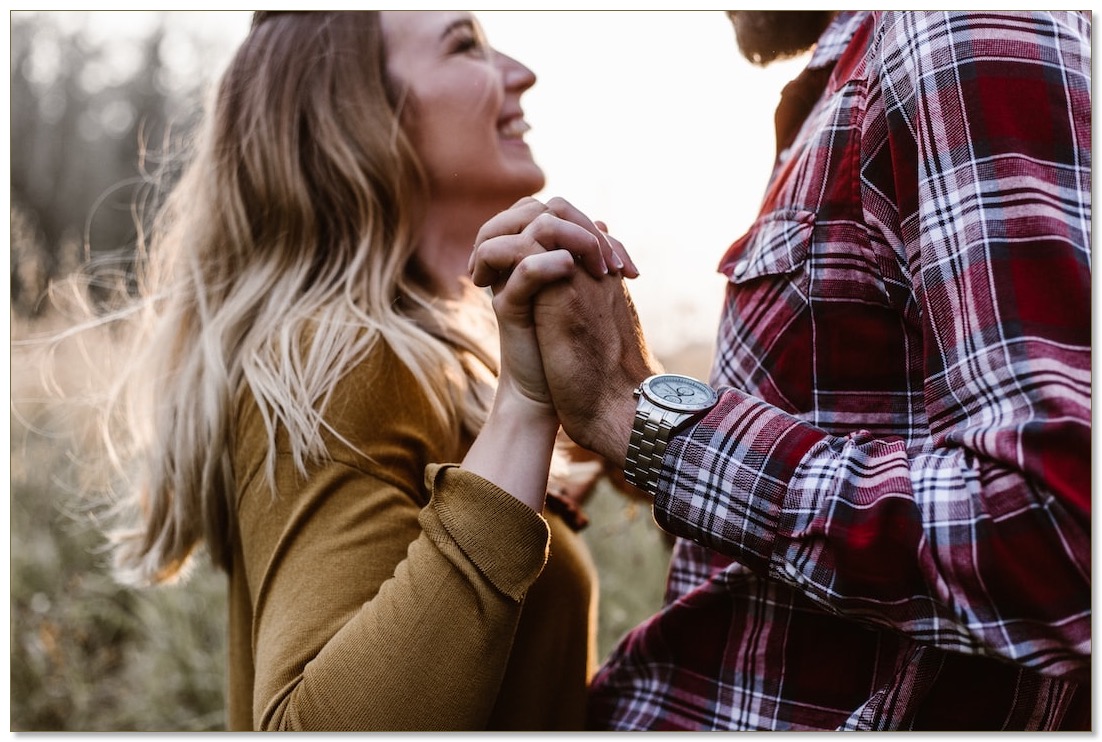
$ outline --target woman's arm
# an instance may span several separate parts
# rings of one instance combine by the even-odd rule
[[[258,476],[239,497],[238,520],[254,618],[252,638],[255,656],[254,723],[258,729],[346,730],[484,729],[509,657],[523,597],[545,564],[549,537],[546,522],[532,509],[484,479],[455,467],[430,468],[426,485],[431,499],[426,505],[420,484],[426,460],[441,460],[443,430],[433,426],[431,410],[410,373],[383,345],[370,362],[342,384],[333,400],[346,428],[356,428],[355,451],[331,442],[332,461],[313,468],[303,481],[287,455],[278,456],[276,496]],[[262,431],[241,430],[241,436],[258,446],[267,445]]]

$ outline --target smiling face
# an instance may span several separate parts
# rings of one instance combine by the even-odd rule
[[[403,126],[424,166],[433,200],[491,201],[498,210],[542,188],[545,178],[522,137],[529,127],[523,117],[519,96],[535,83],[535,75],[517,61],[490,48],[476,19],[466,12],[383,11],[381,16],[389,74],[408,95],[402,115]]]

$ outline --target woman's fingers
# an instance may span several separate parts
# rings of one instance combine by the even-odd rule
[[[560,217],[580,226],[590,233],[597,241],[597,245],[601,252],[602,263],[613,271],[618,272],[624,268],[625,264],[610,242],[605,230],[600,229],[598,225],[566,199],[559,197],[553,197],[547,203],[548,210]],[[602,274],[593,274],[596,278]]]
[[[564,250],[594,277],[606,276],[608,271],[602,242],[584,227],[559,217],[548,210],[535,216],[518,234],[503,234],[489,238],[476,245],[471,271],[472,279],[477,286],[489,286],[497,283],[502,274],[508,274],[526,257],[549,251]]]
[[[518,322],[522,325],[530,326],[532,301],[542,288],[558,281],[570,278],[578,268],[573,258],[566,250],[554,250],[529,255],[519,261],[507,278],[494,286],[494,303],[500,317],[526,318],[527,325],[523,319]]]
[[[468,269],[476,285],[489,286],[498,282],[503,274],[507,276],[524,258],[544,251],[565,250],[596,279],[615,271],[629,278],[638,277],[639,271],[621,242],[608,234],[605,223],[592,221],[568,201],[559,197],[552,198],[545,204],[531,197],[522,199],[511,207],[488,220],[479,231],[469,262]]]
[[[637,267],[622,243],[610,235],[607,225],[602,221],[593,221],[569,201],[561,197],[553,197],[546,204],[547,210],[559,217],[583,227],[598,240],[598,245],[601,249],[604,262],[612,271],[622,273],[627,278],[636,278],[640,275]],[[591,274],[597,277],[601,275],[590,270]]]
[[[620,241],[608,233],[607,225],[599,221],[595,223],[608,240],[614,252],[620,259],[622,266],[620,271],[626,278],[637,278],[640,274],[638,269],[626,249]]]
[[[494,238],[519,234],[537,216],[547,211],[546,206],[536,198],[526,197],[516,202],[511,208],[498,213],[486,222],[480,229],[476,237],[474,249],[469,260],[468,271],[473,273],[475,269],[479,246],[486,241]]]

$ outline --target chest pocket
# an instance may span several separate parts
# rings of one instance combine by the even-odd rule
[[[891,307],[884,285],[883,259],[877,257],[863,225],[849,221],[822,222],[813,211],[798,209],[783,209],[764,214],[744,237],[733,245],[719,267],[729,280],[720,341],[726,351],[718,355],[714,371],[718,382],[737,385],[778,406],[834,430],[862,417],[867,408],[885,406],[871,398],[884,390],[907,388],[905,337],[899,314]],[[846,419],[833,420],[840,411],[846,411]]]
[[[829,302],[844,301],[883,306],[890,303],[885,277],[898,275],[894,256],[885,248],[878,250],[871,244],[864,226],[849,220],[818,222],[814,212],[796,209],[774,211],[761,217],[746,235],[733,245],[721,263],[720,269],[734,286],[746,291],[767,287],[758,281],[784,279],[786,291],[806,302],[824,301]],[[778,301],[776,291],[769,292],[769,301]]]
[[[798,271],[802,268],[809,255],[815,220],[814,212],[798,210],[786,210],[771,213],[760,218],[746,235],[733,245],[721,263],[720,269],[732,283],[738,285],[769,276],[781,276]]]
[[[717,383],[734,385],[794,414],[806,410],[811,405],[811,315],[808,294],[809,274],[807,269],[815,223],[814,213],[802,210],[775,211],[760,218],[743,238],[733,244],[720,265],[720,272],[728,277],[727,297],[721,322],[713,377]]]

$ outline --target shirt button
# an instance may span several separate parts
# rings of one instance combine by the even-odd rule
[[[741,277],[745,273],[749,266],[749,260],[739,260],[733,268],[733,273],[735,277]]]

